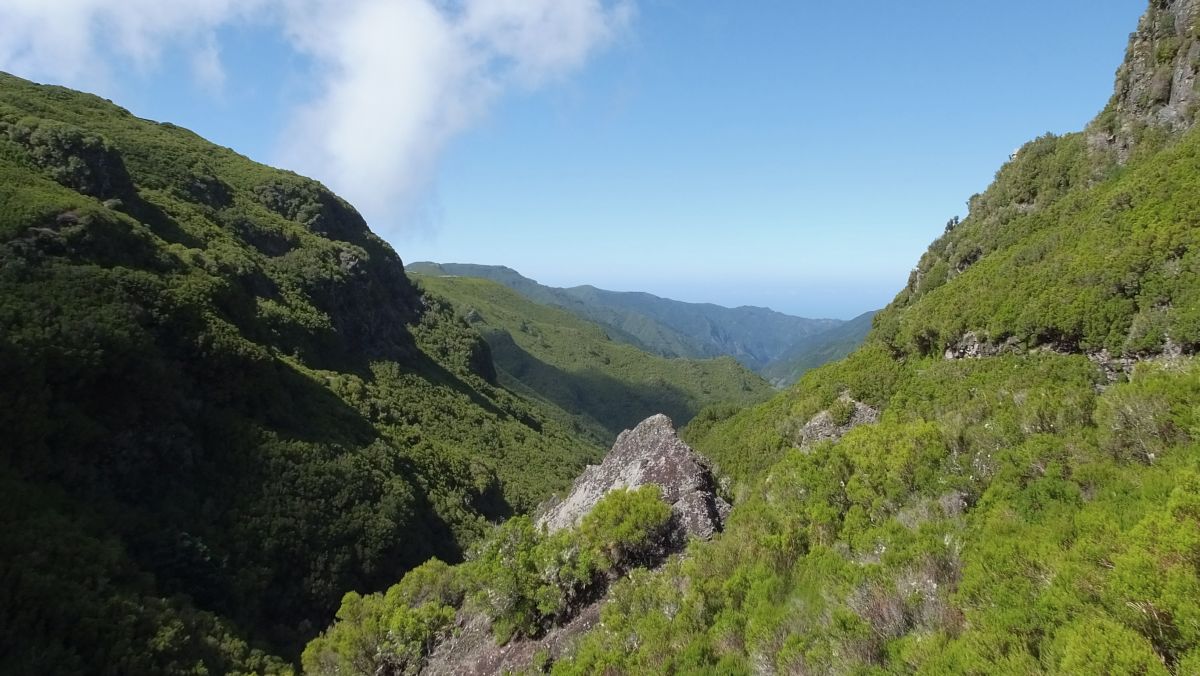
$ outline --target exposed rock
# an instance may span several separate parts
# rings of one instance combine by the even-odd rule
[[[1140,354],[1112,354],[1109,350],[1085,351],[1067,343],[1051,343],[1025,348],[1016,337],[1011,337],[999,345],[980,339],[976,333],[968,331],[956,343],[945,349],[944,358],[948,360],[984,358],[1010,354],[1048,353],[1060,355],[1084,355],[1103,373],[1106,382],[1099,385],[1098,389],[1103,389],[1109,385],[1129,378],[1139,362],[1170,362],[1179,360],[1191,353],[1167,337],[1160,351]]]
[[[1019,339],[1011,337],[1001,344],[995,344],[981,339],[976,333],[969,331],[962,336],[957,342],[946,349],[943,357],[948,360],[959,359],[969,359],[993,356],[1019,351]]]
[[[609,491],[620,488],[634,488],[647,484],[658,484],[664,501],[671,505],[675,518],[675,527],[672,539],[677,543],[685,542],[688,537],[708,538],[720,530],[731,506],[717,494],[717,484],[708,463],[677,437],[672,422],[667,416],[659,414],[648,418],[632,430],[626,430],[619,435],[613,447],[600,464],[587,467],[564,499],[549,502],[542,510],[537,522],[552,531],[577,525]]]
[[[1088,358],[1102,370],[1108,383],[1112,384],[1127,378],[1131,373],[1134,366],[1139,360],[1133,357],[1113,357],[1106,348],[1098,352],[1088,353]]]
[[[847,393],[843,393],[833,407],[817,414],[805,424],[800,433],[800,447],[804,449],[823,441],[834,441],[840,438],[851,429],[860,425],[877,422],[879,415],[878,410],[852,398]]]
[[[1160,0],[1153,3],[1139,23],[1138,30],[1131,35],[1124,62],[1117,71],[1115,93],[1104,113],[1088,130],[1089,145],[1094,149],[1114,151],[1118,162],[1126,162],[1148,127],[1176,135],[1192,127],[1200,110],[1200,94],[1197,90],[1197,78],[1200,73],[1200,41],[1196,40],[1200,27],[1200,0]]]
[[[610,490],[635,487],[657,484],[665,501],[673,506],[671,529],[656,553],[656,562],[681,549],[689,537],[708,538],[720,530],[731,506],[717,495],[717,483],[705,461],[677,437],[671,419],[661,414],[650,417],[631,430],[623,431],[601,464],[587,467],[564,499],[550,502],[541,508],[537,523],[552,531],[576,526]],[[564,622],[535,638],[519,638],[501,646],[496,644],[487,617],[461,610],[454,635],[440,642],[429,656],[421,673],[440,676],[472,676],[525,672],[543,662],[552,662],[570,650],[577,639],[599,623],[600,609],[609,580],[605,580],[568,612]]]
[[[521,638],[502,646],[495,645],[487,618],[478,616],[465,620],[454,635],[440,644],[428,658],[421,674],[428,676],[482,676],[496,674],[527,672],[540,658],[552,662],[562,657],[574,644],[575,640],[599,624],[601,602],[597,601],[578,612],[569,622],[550,630],[543,636],[536,639]]]

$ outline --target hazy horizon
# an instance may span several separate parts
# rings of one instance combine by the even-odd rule
[[[121,4],[85,0],[67,5],[39,3],[0,7],[0,68],[20,76],[94,91],[147,118],[171,121],[250,157],[317,177],[352,202],[406,260],[496,262],[548,284],[644,291],[681,300],[762,306],[805,316],[850,317],[885,305],[899,291],[923,251],[1017,146],[1044,133],[1079,130],[1104,106],[1128,35],[1144,2],[1023,1],[993,5],[942,1],[908,6],[874,0],[854,6],[777,5],[749,11],[727,3],[696,7],[666,0],[539,0],[522,3],[464,2],[456,9],[427,0],[250,0],[240,3],[185,0],[147,12],[141,1]]]

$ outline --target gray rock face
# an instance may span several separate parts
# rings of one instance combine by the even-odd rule
[[[857,426],[877,422],[879,415],[879,411],[872,407],[853,399],[847,394],[842,394],[839,398],[840,406],[852,406],[848,420],[837,420],[831,410],[822,411],[809,420],[800,431],[800,449],[806,449],[817,443],[824,441],[835,441],[843,436],[847,432]]]
[[[646,484],[657,484],[665,502],[671,505],[675,519],[673,538],[678,544],[690,537],[708,538],[721,530],[730,505],[717,495],[717,484],[707,463],[677,436],[671,420],[661,413],[645,420],[632,430],[626,430],[619,435],[613,447],[600,464],[587,467],[564,498],[548,503],[542,510],[537,522],[552,531],[577,525],[609,491],[620,488],[636,488]]]
[[[995,356],[1003,354],[1021,352],[1021,347],[1019,341],[1016,337],[1012,337],[1000,344],[995,344],[982,339],[974,331],[968,331],[954,344],[945,349],[944,358],[948,360],[963,359],[971,359]]]
[[[1147,126],[1171,133],[1180,133],[1194,126],[1200,106],[1200,94],[1196,86],[1200,68],[1200,0],[1161,0],[1152,4],[1131,36],[1125,59],[1117,73],[1115,93],[1108,109],[1088,131],[1089,144],[1095,149],[1114,151],[1118,162],[1125,163]]]

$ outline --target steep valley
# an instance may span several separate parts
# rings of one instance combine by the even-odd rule
[[[1200,0],[1152,0],[1130,40],[1111,101],[1085,130],[1026,143],[931,245],[888,307],[846,322],[792,318],[760,308],[693,307],[648,295],[545,287],[505,267],[405,264],[350,205],[316,181],[254,162],[174,125],[143,120],[105,99],[0,73],[0,640],[0,674],[382,674],[523,672],[565,674],[1200,674],[1200,224]]]
[[[526,277],[508,267],[470,264],[415,262],[407,268],[426,277],[486,279],[504,285],[534,303],[559,308],[589,322],[599,324],[612,339],[669,358],[703,358],[730,357],[779,386],[789,385],[807,370],[842,357],[861,344],[870,328],[872,311],[848,321],[797,317],[761,307],[746,306],[731,308],[705,303],[687,303],[640,292],[615,292],[586,285],[567,288],[549,287]]]

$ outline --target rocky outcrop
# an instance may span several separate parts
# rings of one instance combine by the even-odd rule
[[[607,492],[620,488],[633,488],[652,483],[659,487],[664,501],[671,505],[675,517],[672,539],[677,545],[690,537],[708,538],[720,530],[731,506],[717,494],[717,483],[705,460],[678,438],[671,420],[667,416],[659,414],[646,419],[633,429],[622,432],[601,464],[587,467],[564,498],[550,502],[541,511],[537,523],[553,531],[578,525]]]
[[[1107,108],[1088,130],[1089,143],[1093,149],[1115,152],[1117,162],[1124,163],[1148,131],[1156,130],[1176,135],[1193,127],[1200,112],[1200,94],[1197,90],[1197,78],[1200,73],[1200,0],[1154,0],[1131,37],[1124,62],[1117,71],[1115,93]]]
[[[992,343],[982,339],[974,331],[968,331],[953,344],[945,349],[944,358],[948,360],[982,358],[1017,352],[1023,350],[1020,342],[1016,337],[1011,337],[1004,342],[999,344]]]
[[[597,601],[580,610],[565,624],[550,629],[545,635],[535,639],[523,638],[512,641],[503,646],[496,645],[488,622],[480,616],[471,617],[460,624],[450,638],[440,643],[430,655],[421,672],[422,676],[488,676],[499,674],[541,673],[541,666],[558,660],[574,646],[578,639],[599,624],[601,602]]]
[[[617,489],[631,489],[651,483],[659,487],[663,500],[672,506],[673,516],[668,534],[655,544],[654,565],[682,549],[690,537],[708,538],[721,529],[731,506],[717,495],[717,483],[705,460],[678,438],[670,418],[661,414],[650,417],[632,429],[622,432],[601,464],[587,467],[563,499],[550,501],[540,509],[537,524],[552,532],[576,526],[608,492]],[[490,623],[482,614],[460,611],[455,631],[432,650],[421,672],[426,676],[480,676],[505,673],[528,673],[554,661],[573,648],[579,637],[599,624],[601,607],[610,580],[604,579],[584,597],[588,600],[569,610],[559,623],[535,637],[519,637],[500,646],[494,641]]]
[[[878,422],[879,410],[852,398],[847,393],[843,393],[830,408],[819,412],[804,425],[800,432],[800,449],[806,449],[822,441],[836,441],[850,430],[860,425]]]

